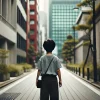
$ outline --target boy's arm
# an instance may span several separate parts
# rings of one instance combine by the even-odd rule
[[[61,88],[62,84],[61,73],[60,68],[57,70],[59,81],[59,85]]]

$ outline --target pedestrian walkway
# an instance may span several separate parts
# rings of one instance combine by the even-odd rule
[[[70,72],[63,68],[61,70],[62,74],[63,86],[59,88],[60,93],[59,94],[60,100],[100,100],[100,90],[95,88],[95,87],[92,86],[87,83],[82,82],[82,80],[77,78],[77,77],[72,75]],[[18,80],[18,81],[13,83],[6,87],[1,90],[0,91],[0,100],[41,100],[39,98],[40,89],[37,89],[35,84],[36,74],[37,71],[34,71],[34,72],[22,79]]]

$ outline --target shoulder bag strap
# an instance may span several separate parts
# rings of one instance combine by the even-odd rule
[[[44,75],[46,74],[50,66],[52,61],[53,61],[54,57],[53,57],[49,64],[47,69]]]

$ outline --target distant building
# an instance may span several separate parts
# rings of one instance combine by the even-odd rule
[[[39,27],[40,29],[39,38],[38,42],[39,40],[39,52],[44,52],[43,46],[43,42],[47,39],[47,17],[45,12],[43,11],[39,11]]]
[[[49,16],[49,37],[53,39],[56,43],[58,50],[58,56],[62,57],[61,56],[62,46],[63,42],[67,39],[67,37],[69,34],[73,36],[74,32],[74,30],[72,28],[75,24],[76,19],[79,13],[79,11],[77,11],[77,12],[72,9],[75,8],[77,3],[81,2],[79,1],[81,0],[52,0],[51,2],[50,0],[49,14],[50,18]],[[77,34],[76,32],[75,38],[77,38]]]

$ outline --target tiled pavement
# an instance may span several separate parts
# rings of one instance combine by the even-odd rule
[[[91,86],[93,88],[92,90],[88,87],[86,86],[78,80],[75,77],[77,76],[73,77],[73,76],[70,72],[63,68],[61,70],[62,74],[63,86],[60,88],[59,89],[60,92],[59,95],[60,100],[100,100],[100,90],[95,88]],[[2,94],[1,93],[0,100],[40,100],[39,97],[40,90],[36,88],[35,84],[36,74],[37,71],[34,71],[33,73],[29,75],[29,76],[18,83],[14,86],[10,88]],[[10,87],[8,86],[4,88]],[[88,83],[85,84],[89,85]],[[3,90],[4,89],[0,90],[3,91]]]

